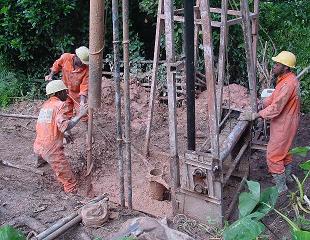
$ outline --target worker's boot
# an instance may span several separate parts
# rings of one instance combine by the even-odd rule
[[[280,195],[286,193],[288,189],[287,185],[286,184],[286,177],[285,173],[281,173],[283,174],[272,174],[274,180],[277,188]]]
[[[294,181],[294,179],[293,179],[291,174],[292,170],[292,165],[290,164],[286,166],[285,165],[285,169],[286,181],[289,183],[293,183]]]
[[[35,154],[34,159],[35,157],[34,161],[35,160],[34,166],[37,168],[42,167],[43,165],[47,163],[40,155]]]

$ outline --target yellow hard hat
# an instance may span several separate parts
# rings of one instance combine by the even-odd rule
[[[296,56],[292,53],[288,51],[281,51],[277,56],[273,57],[272,58],[273,61],[280,63],[291,68],[295,68],[296,62]]]
[[[46,95],[49,95],[63,90],[67,90],[68,89],[62,80],[53,80],[49,82],[46,87]]]
[[[89,49],[87,47],[83,46],[80,47],[75,50],[75,52],[76,54],[82,62],[84,64],[88,65],[89,63]]]

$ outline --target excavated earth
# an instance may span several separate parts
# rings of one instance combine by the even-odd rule
[[[137,216],[151,215],[157,217],[171,216],[171,205],[168,200],[160,201],[152,199],[149,182],[150,171],[155,168],[163,170],[163,178],[169,183],[169,148],[168,125],[168,110],[165,104],[156,102],[151,136],[150,153],[150,158],[144,157],[145,134],[148,106],[148,91],[132,81],[131,85],[132,157],[133,208],[137,211],[131,212],[120,209],[119,204],[118,158],[117,151],[114,94],[114,86],[112,81],[104,79],[102,87],[102,106],[94,113],[94,140],[92,155],[95,162],[95,166],[90,176],[85,177],[87,152],[85,138],[86,130],[84,125],[80,124],[72,130],[74,142],[66,145],[65,150],[66,155],[73,169],[80,181],[79,192],[85,200],[104,193],[108,193],[113,217],[102,227],[95,229],[87,228],[81,224],[69,230],[57,239],[88,239],[86,235],[92,238],[97,237],[103,238],[118,230],[121,224],[128,219]],[[0,164],[0,224],[11,224],[17,227],[27,234],[31,231],[39,232],[61,218],[71,213],[81,205],[80,201],[63,193],[60,185],[56,182],[52,171],[48,165],[36,170],[45,172],[43,176],[35,172],[32,146],[35,138],[35,120],[31,119],[9,118],[0,117],[0,154],[0,160],[29,168],[28,170],[24,170],[7,166]],[[247,109],[249,105],[247,90],[241,86],[234,84],[225,87],[223,98],[226,105],[234,109]],[[208,134],[206,92],[202,92],[196,99],[196,117],[197,145],[201,144]],[[251,170],[250,179],[259,181],[263,187],[272,185],[271,179],[268,173],[263,152],[256,152],[252,155],[250,164]],[[2,112],[37,116],[43,101],[34,101],[15,103],[7,109],[1,109]],[[181,158],[186,150],[186,110],[184,106],[177,109],[178,129],[178,141]],[[310,115],[303,115],[295,143],[296,146],[302,146],[309,145],[310,130],[309,129]],[[287,225],[275,215],[271,215],[267,220],[270,229],[281,236],[289,235]],[[298,177],[304,173],[298,168],[298,163],[304,159],[296,158],[294,165],[294,171]],[[198,239],[208,239],[205,235],[197,234],[192,231],[191,235]],[[286,205],[284,210],[291,216],[294,212]],[[274,235],[267,231],[271,240]],[[308,184],[306,189],[309,193]]]

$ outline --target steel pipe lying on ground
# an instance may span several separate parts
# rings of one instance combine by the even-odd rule
[[[73,226],[82,220],[81,216],[78,214],[79,210],[70,215],[59,220],[53,225],[36,236],[34,239],[38,240],[42,240],[53,239],[60,235]],[[107,196],[106,192],[105,194],[99,196],[93,199],[84,205],[84,206],[88,204],[95,203],[96,203],[102,200],[107,197]]]
[[[238,122],[226,139],[221,147],[220,156],[220,160],[223,161],[224,161],[231,152],[234,147],[247,127],[248,127],[249,123],[248,121],[238,121]]]

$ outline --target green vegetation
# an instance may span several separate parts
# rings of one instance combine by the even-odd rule
[[[0,240],[26,240],[26,237],[19,231],[10,226],[4,226],[0,228]]]
[[[296,192],[291,193],[290,203],[295,211],[296,218],[293,220],[289,218],[284,214],[274,208],[278,198],[278,192],[276,187],[271,187],[261,191],[260,185],[258,182],[250,181],[247,182],[249,192],[244,192],[240,194],[239,199],[239,220],[238,220],[226,228],[223,235],[225,240],[254,240],[264,232],[265,226],[262,220],[270,211],[274,211],[286,221],[290,228],[292,237],[293,240],[299,240],[310,239],[310,221],[305,218],[304,214],[310,213],[310,207],[309,202],[306,202],[307,197],[304,193],[304,185],[310,174],[310,159],[300,165],[300,168],[306,171],[304,179],[300,182],[295,175],[294,178],[299,188]],[[300,147],[292,149],[291,153],[305,157],[310,150],[309,146],[305,147]]]
[[[36,1],[26,0],[11,1],[7,0],[0,0],[0,70],[2,74],[0,80],[0,95],[6,95],[0,98],[0,106],[10,104],[14,99],[31,95],[37,95],[37,87],[41,88],[43,83],[39,84],[32,79],[43,79],[44,75],[48,72],[52,62],[64,52],[73,52],[75,48],[81,45],[88,45],[88,24],[89,2],[81,0],[60,1],[52,0],[40,0]],[[310,36],[310,1],[300,0],[279,0],[275,1],[260,1],[260,29],[259,58],[263,55],[265,43],[267,42],[266,58],[268,59],[282,50],[289,50],[296,54],[298,61],[297,72],[299,72],[309,64],[309,54],[310,44],[308,40]],[[130,33],[131,41],[130,48],[132,61],[136,62],[142,59],[152,58],[157,8],[157,1],[144,0],[130,2]],[[246,67],[241,28],[237,26],[230,29],[230,35],[234,37],[229,40],[229,64],[228,71],[230,78],[230,82],[245,84],[246,80]],[[106,1],[106,19],[105,56],[112,55],[112,48],[111,1]],[[301,90],[304,111],[310,111],[310,78],[308,73],[301,81]],[[176,42],[176,49],[179,54],[183,51],[182,45],[183,41],[182,34],[183,29],[181,24],[177,24],[175,28]],[[218,50],[219,40],[219,32],[214,32],[214,48]],[[229,8],[236,9],[240,1],[229,1]],[[176,9],[182,7],[183,0],[175,0]],[[219,6],[221,0],[211,0],[212,7]],[[218,19],[220,15],[213,15],[213,19]],[[273,62],[268,61],[269,69]],[[203,62],[198,66],[203,69]],[[6,77],[8,72],[13,73]],[[165,44],[163,38],[161,45]],[[250,4],[254,2],[249,0]]]

